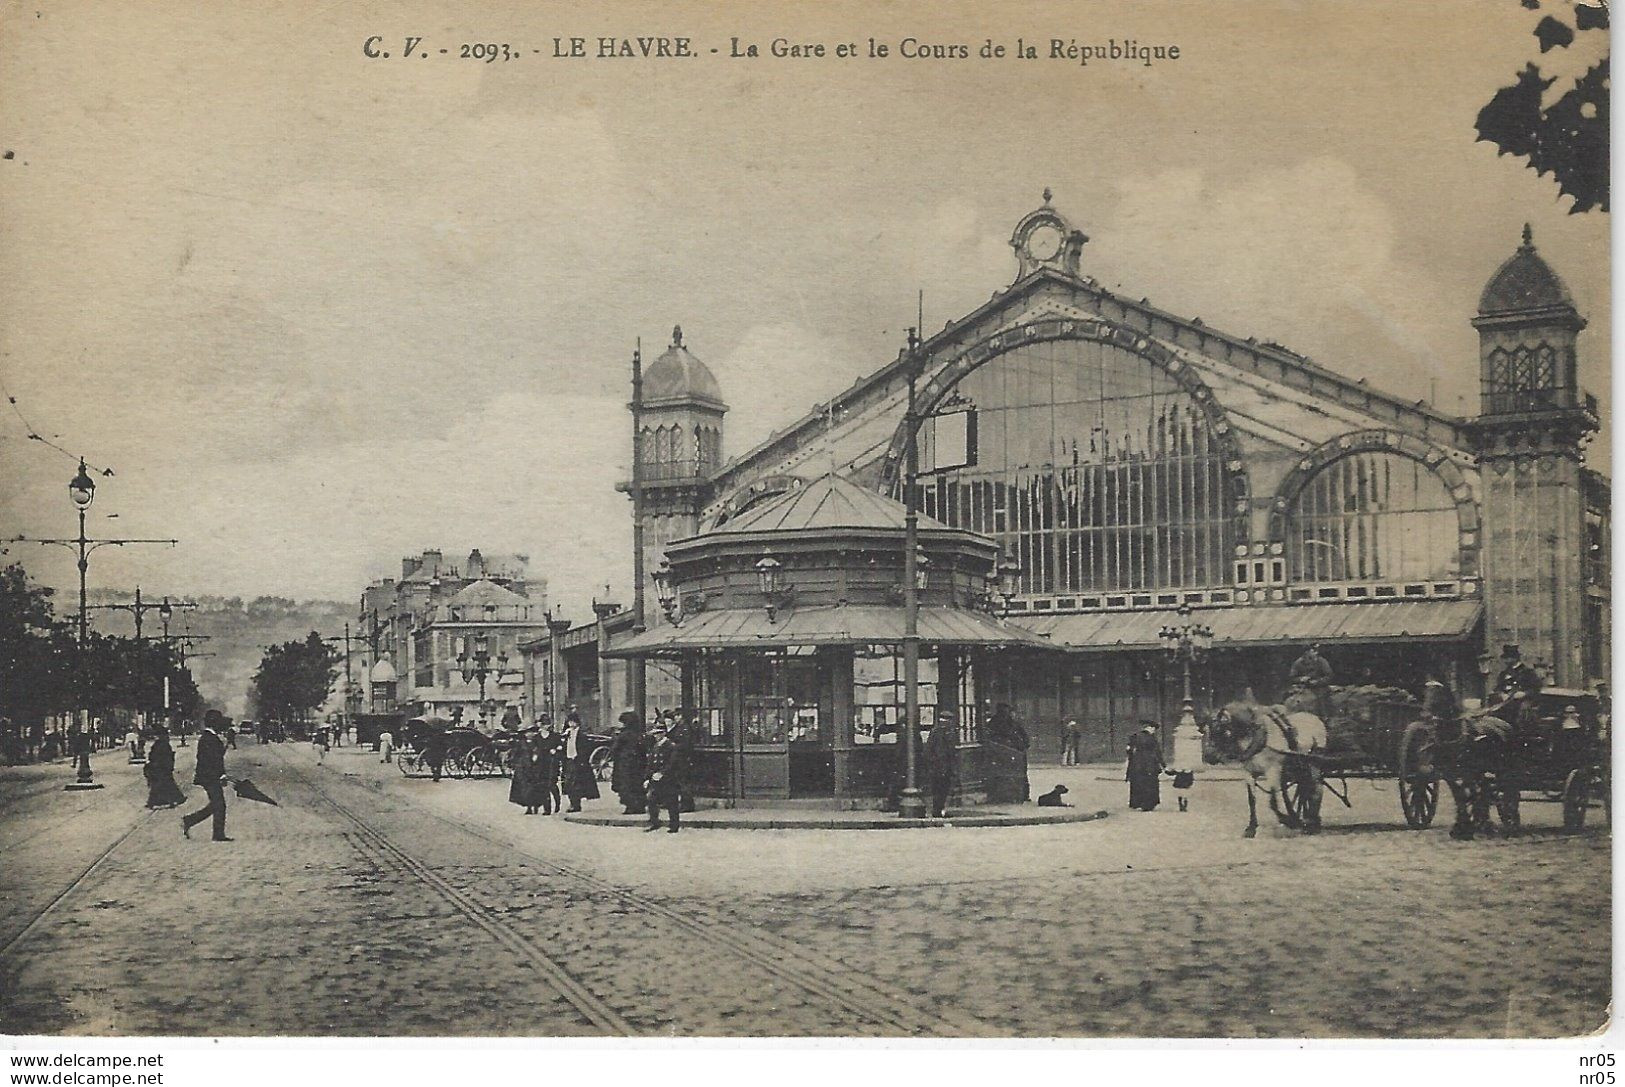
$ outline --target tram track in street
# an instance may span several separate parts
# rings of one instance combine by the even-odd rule
[[[844,1017],[855,1019],[892,1035],[938,1037],[987,1037],[989,1028],[977,1020],[922,1007],[912,998],[781,938],[759,931],[744,932],[715,924],[561,862],[520,847],[476,825],[413,802],[410,808],[483,843],[520,857],[547,872],[580,885],[588,891],[690,934],[712,947],[806,994]],[[489,925],[503,930],[505,938],[529,943],[467,895],[449,884],[333,798],[313,780],[309,786],[372,842],[383,844],[389,856],[406,865],[414,875],[428,883],[484,929]],[[371,793],[376,789],[357,781]],[[629,1027],[625,1033],[641,1033]]]
[[[499,849],[516,854],[551,873],[575,881],[595,893],[615,899],[623,905],[676,926],[842,1012],[893,1033],[911,1036],[952,1037],[986,1037],[988,1028],[975,1019],[918,1007],[916,1000],[783,939],[760,931],[738,931],[712,923],[566,864],[515,845],[474,824],[414,803],[414,810]]]
[[[80,889],[88,883],[93,875],[101,868],[118,848],[122,845],[139,829],[147,823],[152,811],[143,813],[110,844],[99,852],[86,867],[40,910],[34,916],[23,928],[0,945],[0,965],[4,964],[7,958],[13,955],[39,927]]]
[[[499,945],[533,965],[557,995],[575,1009],[585,1024],[606,1035],[633,1036],[641,1033],[550,956],[509,925],[491,915],[487,909],[352,811],[316,782],[307,778],[306,785],[355,829],[346,836],[369,860],[391,862],[381,866],[400,868],[430,889],[464,918],[493,938]]]

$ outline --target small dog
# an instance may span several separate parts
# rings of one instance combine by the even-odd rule
[[[1057,785],[1049,792],[1040,796],[1037,800],[1037,807],[1071,807],[1060,798],[1070,791],[1063,785]]]

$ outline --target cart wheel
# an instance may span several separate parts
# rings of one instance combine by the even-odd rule
[[[1432,730],[1425,722],[1414,722],[1406,728],[1401,740],[1397,762],[1399,792],[1402,812],[1408,826],[1414,829],[1424,829],[1431,825],[1437,811],[1439,795],[1439,780],[1432,756],[1434,741]]]
[[[398,753],[395,762],[403,776],[410,777],[418,767],[418,758],[416,754],[404,753]]]
[[[449,758],[444,765],[448,776],[459,779],[465,779],[469,777],[471,771],[468,754]]]
[[[1589,769],[1577,769],[1570,772],[1566,780],[1562,796],[1564,826],[1566,830],[1577,831],[1584,827],[1589,796]]]
[[[1521,813],[1520,809],[1521,793],[1516,785],[1497,782],[1496,807],[1503,830],[1509,833],[1517,831],[1521,826]]]
[[[610,749],[606,746],[598,748],[590,755],[590,764],[594,772],[596,780],[602,782],[610,779],[612,771],[612,761]]]

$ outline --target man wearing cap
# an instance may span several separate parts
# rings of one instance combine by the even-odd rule
[[[1319,643],[1311,643],[1308,648],[1291,666],[1289,673],[1290,685],[1301,689],[1311,697],[1315,713],[1323,718],[1328,715],[1326,698],[1333,676],[1331,665],[1319,653]]]
[[[224,787],[227,779],[224,761],[225,743],[220,733],[223,727],[223,717],[218,711],[210,709],[206,712],[202,731],[198,739],[196,768],[193,783],[203,788],[210,804],[181,818],[183,836],[189,838],[191,827],[213,816],[213,841],[232,841],[225,835],[226,817],[226,805]]]
[[[648,821],[644,831],[651,832],[661,828],[660,812],[663,807],[668,815],[668,833],[678,833],[680,828],[682,777],[686,769],[683,763],[683,752],[670,735],[665,720],[657,720],[651,729],[646,767],[648,778],[645,784]]]

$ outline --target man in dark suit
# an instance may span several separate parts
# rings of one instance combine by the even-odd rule
[[[935,722],[926,738],[923,751],[925,768],[931,791],[931,817],[946,818],[947,803],[957,771],[957,727],[954,714],[950,709],[938,709]]]
[[[182,818],[183,836],[190,838],[191,827],[213,816],[213,841],[232,841],[225,835],[226,813],[225,791],[226,775],[224,760],[225,742],[221,734],[223,727],[223,717],[218,711],[210,710],[206,713],[203,728],[198,740],[194,783],[204,789],[209,801],[207,806]]]

